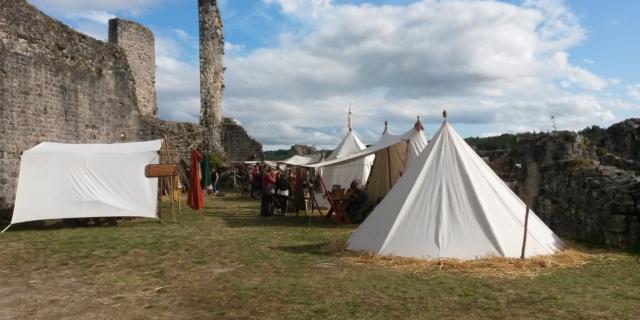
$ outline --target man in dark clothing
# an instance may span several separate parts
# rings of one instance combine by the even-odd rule
[[[272,168],[268,168],[266,173],[263,174],[262,179],[262,188],[261,211],[261,216],[270,216],[274,213],[271,210],[271,204],[273,197],[275,193],[275,185],[276,179],[275,174]]]
[[[357,179],[350,184],[351,197],[350,201],[347,207],[346,212],[350,222],[355,223],[361,223],[367,216],[371,207],[368,202],[368,195],[364,189],[364,186],[360,184],[359,180]]]
[[[278,201],[277,205],[280,209],[282,214],[285,214],[287,210],[287,201],[289,196],[289,192],[290,188],[288,179],[286,177],[282,172],[278,171],[276,175],[276,183],[277,197]]]

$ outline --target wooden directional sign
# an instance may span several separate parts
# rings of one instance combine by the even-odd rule
[[[177,164],[175,163],[168,163],[166,164],[151,164],[147,165],[145,169],[145,173],[146,177],[161,177],[176,176],[178,175]]]

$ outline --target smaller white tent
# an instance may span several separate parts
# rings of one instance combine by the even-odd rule
[[[157,218],[158,178],[146,178],[145,173],[145,165],[158,163],[162,140],[155,141],[111,144],[68,144],[44,142],[24,152],[22,156],[14,210],[11,224],[38,220],[72,218],[107,217],[138,217]]]
[[[359,179],[362,184],[366,184],[374,161],[375,155],[370,155],[343,164],[326,167],[321,169],[321,174],[325,187],[330,191],[334,185],[339,185],[343,188],[348,188],[353,180]],[[341,159],[359,152],[367,148],[365,144],[360,140],[352,129],[351,120],[351,111],[349,111],[348,126],[348,131],[342,140],[325,160],[326,161]],[[320,206],[329,206],[328,201],[320,193],[316,198]]]
[[[510,257],[520,257],[523,240],[526,205],[512,191],[454,130],[446,121],[429,144],[389,193],[352,235],[348,240],[347,249],[371,252],[382,255],[391,255],[416,258],[446,258],[471,259],[489,256]],[[534,213],[530,211],[525,257],[551,254],[562,247],[562,242]]]

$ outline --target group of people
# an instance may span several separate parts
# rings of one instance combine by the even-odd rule
[[[297,177],[295,173],[291,171],[285,171],[265,166],[257,165],[251,168],[248,168],[243,176],[248,189],[250,196],[261,200],[261,215],[266,217],[271,216],[278,210],[283,214],[290,211],[298,211],[304,204],[304,196],[307,192],[308,182],[306,182],[308,175],[305,170],[303,176],[302,183],[297,183]],[[290,197],[295,201],[289,202]]]
[[[297,174],[292,170],[285,171],[263,165],[257,165],[242,169],[241,178],[246,187],[248,193],[252,198],[260,199],[261,203],[260,210],[260,216],[269,217],[279,210],[283,214],[292,211],[304,210],[305,197],[314,191],[308,189],[313,185],[306,168]],[[355,223],[359,223],[363,221],[372,210],[374,206],[370,201],[364,185],[357,179],[351,182],[348,192],[349,196],[349,200],[345,212],[350,222]],[[301,180],[299,184],[297,180]]]

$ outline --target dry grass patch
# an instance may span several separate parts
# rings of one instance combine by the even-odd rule
[[[473,260],[445,259],[437,259],[425,260],[392,256],[381,256],[369,253],[346,257],[347,261],[357,265],[368,264],[377,264],[389,269],[415,273],[429,273],[447,271],[463,272],[470,275],[480,277],[496,277],[509,278],[524,277],[533,278],[559,269],[581,267],[596,258],[597,254],[584,253],[575,249],[569,248],[552,255],[531,257],[526,259],[492,257]]]

